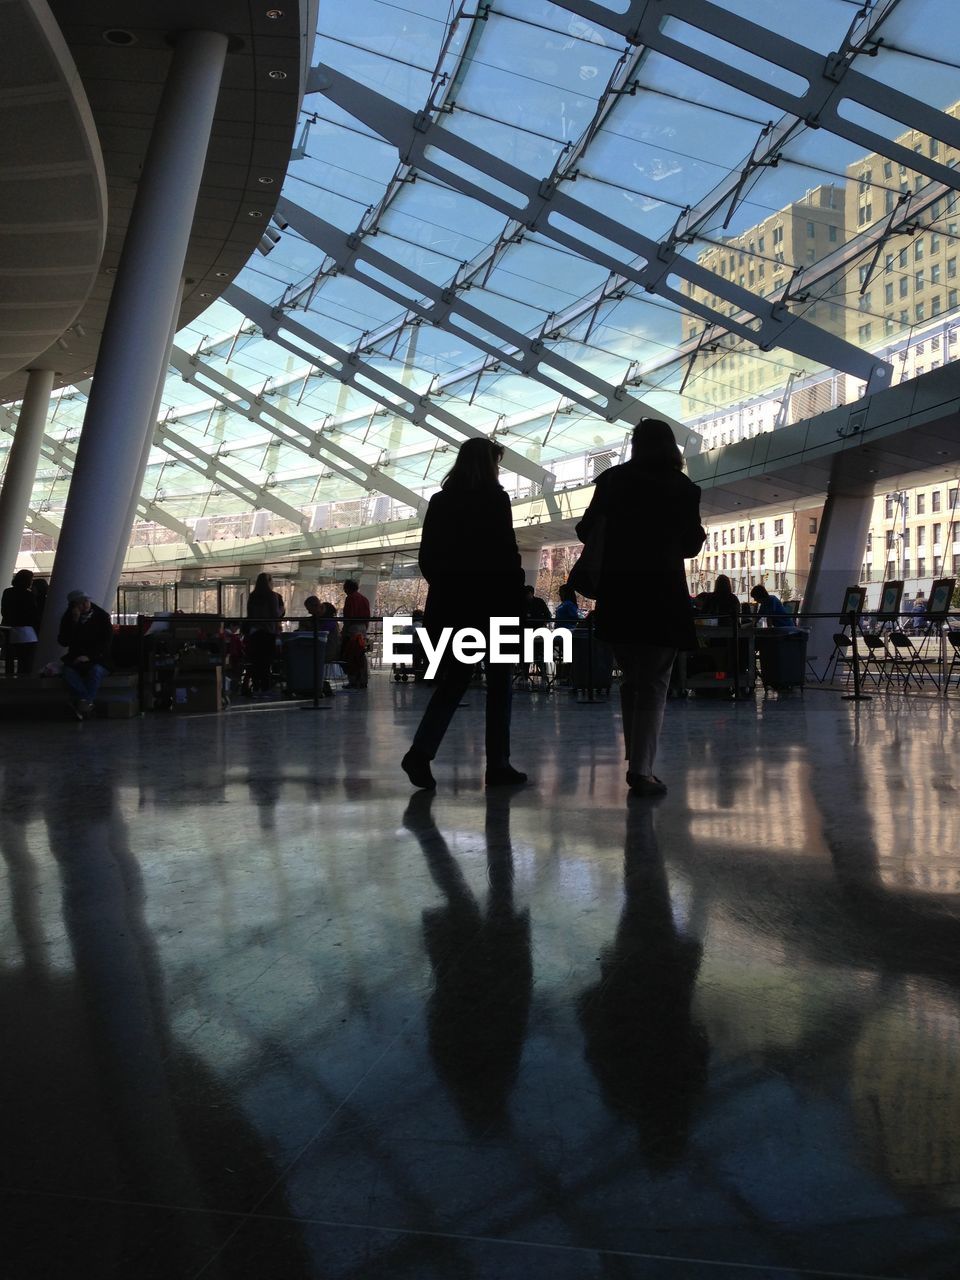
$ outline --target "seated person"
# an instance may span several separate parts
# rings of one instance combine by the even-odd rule
[[[732,585],[728,576],[720,574],[715,580],[713,592],[702,592],[695,598],[694,605],[696,611],[705,617],[715,619],[721,624],[737,617],[741,611],[740,601],[732,590]]]
[[[560,602],[557,607],[555,615],[555,620],[558,627],[562,626],[566,629],[571,631],[575,630],[576,626],[582,615],[578,606],[576,591],[565,583],[559,590]]]
[[[796,622],[790,610],[786,608],[777,596],[773,595],[761,584],[757,584],[751,590],[750,595],[758,604],[757,616],[768,619],[767,625],[776,628],[793,628]]]
[[[298,622],[298,632],[307,634],[308,639],[316,624],[316,631],[327,636],[323,659],[326,670],[340,661],[340,632],[336,619],[337,615],[335,606],[329,602],[321,602],[315,595],[304,599],[304,608],[307,615]],[[323,682],[322,697],[333,697],[333,690],[329,681],[326,677]]]
[[[93,603],[86,591],[74,590],[67,595],[68,607],[61,619],[57,642],[66,647],[66,652],[62,657],[64,680],[75,696],[70,705],[77,718],[82,721],[93,709],[94,701],[103,677],[108,671],[108,661],[113,632],[109,615],[101,608]]]

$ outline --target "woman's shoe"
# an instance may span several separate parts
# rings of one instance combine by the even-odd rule
[[[492,768],[488,767],[485,774],[485,784],[489,786],[510,785],[522,785],[526,783],[529,775],[515,769],[509,765],[505,766]]]
[[[415,787],[432,791],[437,785],[432,773],[429,760],[411,749],[401,760],[401,767],[407,775],[410,781]]]
[[[641,775],[627,771],[626,778],[631,794],[637,796],[659,796],[667,793],[667,786],[659,779],[653,775]]]

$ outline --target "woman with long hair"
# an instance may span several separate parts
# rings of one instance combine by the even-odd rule
[[[40,624],[40,614],[32,588],[33,572],[22,568],[13,575],[11,586],[3,591],[0,603],[0,617],[3,625],[9,628],[7,636],[7,674],[12,674],[11,660],[16,662],[18,675],[28,675],[32,673],[38,638],[37,631]]]
[[[247,602],[247,617],[253,625],[249,625],[247,647],[252,669],[251,682],[253,692],[268,692],[272,684],[271,667],[275,655],[280,622],[286,611],[281,595],[274,591],[271,576],[265,572],[258,575]]]
[[[423,525],[419,565],[428,586],[423,625],[435,645],[443,628],[476,628],[488,637],[491,617],[522,618],[524,580],[508,496],[499,483],[498,474],[503,448],[495,442],[479,436],[464,442],[438,493],[431,498]],[[434,690],[411,746],[400,764],[415,787],[433,789],[436,784],[430,767],[456,709],[475,671],[475,666],[457,661],[448,647],[441,664]],[[514,785],[526,782],[526,775],[510,766],[511,665],[486,662],[486,785]]]
[[[603,547],[595,615],[595,634],[612,643],[622,675],[621,700],[623,733],[628,764],[627,781],[632,795],[665,794],[667,787],[653,772],[671,670],[678,650],[696,648],[694,617],[683,562],[698,553],[706,537],[699,516],[700,489],[683,474],[683,458],[667,422],[643,418],[633,432],[631,460],[603,473],[596,482],[594,496],[576,531],[582,541],[602,533]]]

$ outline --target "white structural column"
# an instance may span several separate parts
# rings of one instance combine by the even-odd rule
[[[54,370],[32,369],[29,374],[15,435],[9,453],[0,499],[0,580],[5,586],[13,573],[23,534],[42,444],[54,377]]]
[[[127,513],[124,524],[125,532],[117,548],[113,566],[105,592],[105,601],[112,602],[104,607],[111,607],[121,575],[129,544],[151,451],[153,447],[156,423],[159,415],[177,324],[185,283],[181,280],[168,333],[164,356],[157,382],[154,400],[151,407],[148,428],[144,435],[142,450],[137,473],[130,495]]]
[[[107,593],[119,548],[129,535],[128,511],[137,479],[147,433],[154,431],[153,407],[180,292],[180,284],[227,51],[227,35],[212,31],[185,31],[178,37],[138,188],[110,302],[62,526],[41,639],[40,661],[47,661],[56,651],[56,628],[67,593],[76,588],[87,590],[95,601],[110,607]]]
[[[819,675],[825,670],[833,649],[833,635],[837,632],[846,588],[858,585],[872,515],[873,493],[861,487],[845,486],[832,478],[824,509],[802,608],[803,613],[823,613],[831,616],[804,621],[811,631],[807,652]],[[834,472],[840,469],[835,462]]]
[[[525,576],[525,585],[535,587],[537,580],[541,559],[541,550],[520,550],[521,566]]]

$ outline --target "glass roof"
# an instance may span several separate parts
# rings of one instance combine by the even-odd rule
[[[321,7],[312,64],[335,69],[339,87],[309,83],[270,251],[255,254],[230,291],[176,337],[177,350],[197,360],[190,382],[171,370],[143,492],[141,520],[173,542],[204,519],[207,538],[258,533],[283,536],[355,522],[409,517],[437,485],[465,432],[495,433],[508,448],[505,483],[511,493],[588,482],[590,454],[619,448],[641,412],[670,417],[690,451],[716,443],[716,425],[744,405],[772,406],[765,427],[788,423],[791,388],[832,379],[834,401],[861,395],[871,361],[890,361],[899,378],[904,348],[957,319],[960,10],[954,0],[853,3],[849,0],[719,0],[722,38],[667,14],[662,33],[682,40],[680,55],[628,40],[618,26],[628,6],[512,0],[456,8],[446,0],[327,0]],[[33,509],[57,524],[69,484],[71,446],[82,424],[86,395],[76,389],[55,399]],[[808,50],[819,64],[839,50],[840,115],[817,129],[784,112],[778,92],[805,93]],[[752,340],[776,301],[817,329],[814,344],[763,350]],[[857,100],[864,83],[901,91],[888,117]],[[786,38],[777,65],[750,23]],[[701,53],[731,68],[722,81],[706,73]],[[272,338],[260,328],[269,313],[283,317]],[[544,205],[524,212],[523,182]]]

